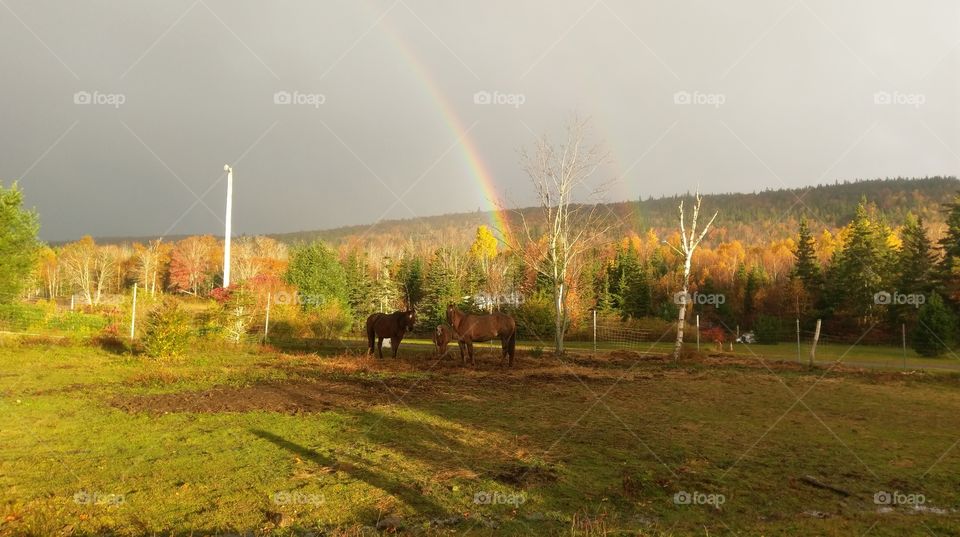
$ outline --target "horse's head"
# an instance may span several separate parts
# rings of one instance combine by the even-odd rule
[[[457,326],[457,321],[459,316],[459,312],[453,304],[448,304],[446,311],[446,317],[448,324],[449,324],[455,327]]]
[[[433,336],[433,340],[437,348],[438,356],[445,356],[447,352],[447,348],[450,341],[450,334],[445,330],[443,325],[438,325]]]
[[[403,322],[407,330],[412,330],[416,322],[416,313],[414,309],[409,311],[403,312]]]

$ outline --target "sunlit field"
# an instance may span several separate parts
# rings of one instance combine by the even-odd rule
[[[156,361],[49,338],[33,340],[3,339],[0,487],[3,495],[3,535],[203,535],[260,533],[274,535],[358,535],[389,531],[428,535],[692,535],[858,535],[951,534],[956,529],[958,459],[952,449],[960,429],[960,377],[947,373],[814,367],[763,359],[743,353],[710,356],[687,353],[677,366],[663,354],[626,351],[574,352],[560,361],[523,350],[513,371],[500,368],[496,352],[483,349],[478,368],[464,368],[453,354],[438,361],[425,346],[410,345],[398,360],[369,358],[351,349],[290,355],[268,347],[208,346],[194,349],[185,358]]]

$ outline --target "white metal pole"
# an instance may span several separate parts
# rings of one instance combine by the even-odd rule
[[[266,310],[264,330],[264,343],[266,343],[269,331],[270,312],[272,293],[268,293],[268,297],[266,306]]]
[[[797,350],[797,360],[799,364],[801,361],[801,343],[800,326],[800,322],[798,317],[796,320],[796,328]]]
[[[592,312],[593,316],[593,349],[594,357],[596,357],[597,349],[597,312],[594,308]]]
[[[137,301],[137,297],[138,283],[135,282],[135,285],[133,289],[132,306],[132,310],[130,332],[130,339],[133,340],[135,336],[136,311]]]
[[[902,338],[903,360],[903,368],[906,369],[907,367],[906,356],[906,340],[905,327],[905,323],[902,323]]]
[[[226,208],[225,229],[223,287],[229,287],[230,283],[231,236],[233,183],[233,171],[231,166],[225,164],[224,169],[227,173],[227,191]]]
[[[697,351],[700,352],[700,325],[699,314],[697,314],[696,317],[696,335]]]

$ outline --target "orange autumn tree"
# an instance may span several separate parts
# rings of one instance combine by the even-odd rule
[[[209,292],[213,288],[216,276],[220,269],[221,245],[214,237],[208,235],[188,237],[176,243],[171,253],[169,273],[170,287],[178,291],[194,295],[198,295]]]

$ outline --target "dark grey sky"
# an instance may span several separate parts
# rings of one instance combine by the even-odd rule
[[[42,216],[42,238],[57,241],[81,236],[220,232],[225,190],[223,163],[233,163],[236,171],[235,232],[247,234],[321,228],[490,207],[476,162],[482,162],[497,193],[515,204],[530,204],[533,193],[518,167],[517,149],[542,132],[556,130],[573,110],[593,119],[597,140],[605,141],[615,159],[602,178],[622,177],[608,197],[622,199],[687,191],[750,191],[856,178],[957,174],[960,163],[960,3],[941,1],[756,0],[747,2],[519,1],[456,2],[445,0],[251,2],[231,0],[175,0],[136,2],[0,0],[0,69],[4,74],[0,113],[0,181],[18,180]]]

